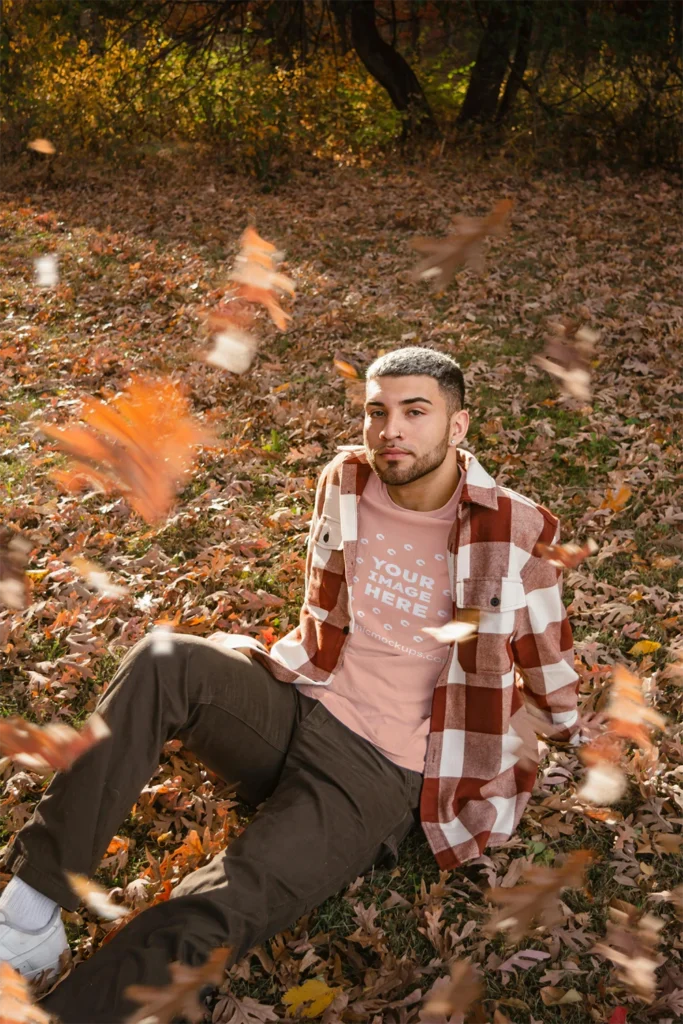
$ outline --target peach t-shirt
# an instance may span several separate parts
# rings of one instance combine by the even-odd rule
[[[333,715],[376,746],[388,758],[403,767],[422,772],[424,767],[434,685],[448,657],[449,647],[420,631],[425,626],[441,626],[451,620],[452,601],[447,561],[447,544],[464,482],[463,473],[451,499],[440,509],[424,512],[411,511],[395,504],[377,475],[372,473],[360,499],[358,513],[358,545],[352,598],[353,626],[340,666],[328,685],[299,685],[300,692],[321,700]]]

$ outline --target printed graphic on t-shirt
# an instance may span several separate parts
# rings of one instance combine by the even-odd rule
[[[445,660],[444,646],[420,631],[424,626],[442,624],[450,618],[452,605],[446,558],[443,542],[443,527],[436,519],[425,524],[424,541],[418,547],[413,543],[394,540],[393,548],[384,533],[378,532],[371,537],[360,536],[354,580],[354,602],[355,632],[377,641],[402,653],[443,664]]]

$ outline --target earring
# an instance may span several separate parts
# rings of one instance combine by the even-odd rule
[[[457,443],[456,439],[454,438],[452,438],[450,442],[451,446],[456,445]]]

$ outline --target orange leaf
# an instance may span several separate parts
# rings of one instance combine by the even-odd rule
[[[0,965],[0,1024],[50,1024],[51,1018],[38,1007],[34,1005],[30,995],[27,981],[11,967],[9,963],[2,961]]]
[[[166,515],[171,507],[177,490],[188,474],[193,460],[192,447],[212,441],[209,434],[190,418],[188,404],[177,384],[169,379],[157,380],[134,378],[127,390],[116,396],[110,405],[91,399],[84,402],[82,417],[91,429],[78,426],[53,426],[42,424],[40,428],[47,436],[53,438],[74,461],[74,468],[52,474],[67,490],[76,490],[92,484],[106,492],[119,489],[141,517],[152,522]]]
[[[625,506],[632,493],[629,487],[625,485],[621,485],[615,495],[612,489],[607,489],[605,498],[598,508],[608,508],[615,512],[621,511]]]
[[[63,723],[56,723],[41,727],[17,717],[0,720],[0,749],[3,753],[32,770],[43,773],[52,770],[66,770],[89,749],[110,735],[109,727],[96,711],[90,717],[80,732]]]

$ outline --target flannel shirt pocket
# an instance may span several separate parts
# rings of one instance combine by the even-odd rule
[[[315,546],[327,550],[340,550],[343,546],[341,522],[325,514],[321,518],[316,530],[313,542]]]
[[[478,621],[478,632],[472,641],[458,645],[458,655],[461,666],[466,672],[474,674],[505,674],[511,670],[513,662],[511,641],[515,630],[517,610],[527,605],[522,578],[498,577],[472,577],[456,581],[456,619],[466,621]]]

